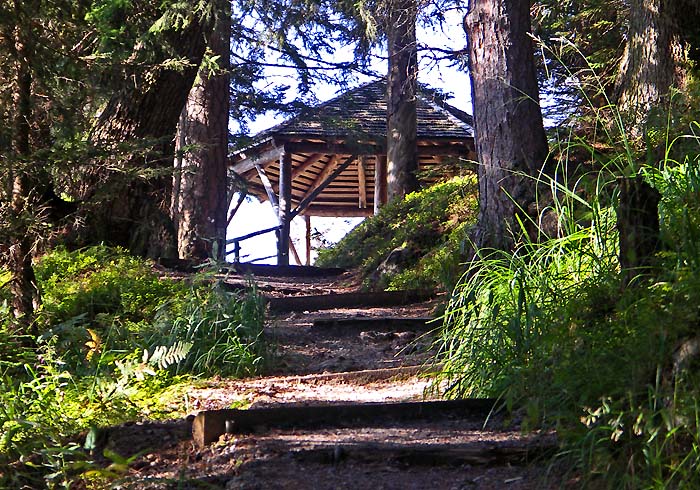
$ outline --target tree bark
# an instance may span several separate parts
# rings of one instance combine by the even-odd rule
[[[418,189],[418,180],[416,174],[418,167],[418,161],[416,147],[416,100],[418,67],[417,62],[416,27],[417,5],[415,0],[391,0],[389,4],[389,16],[387,33],[389,57],[387,92],[387,188],[389,201],[403,196]]]
[[[178,129],[176,152],[187,149],[175,159],[177,168],[174,176],[172,216],[177,232],[178,255],[183,259],[200,260],[208,258],[224,259],[227,216],[227,171],[229,99],[229,65],[230,14],[228,1],[220,1],[218,8],[219,17],[208,44],[211,55],[218,56],[218,70],[212,73],[205,67],[200,68],[197,80],[189,95]]]
[[[651,111],[667,107],[669,94],[671,87],[683,89],[687,74],[687,62],[685,45],[681,38],[678,21],[683,12],[677,11],[678,0],[630,0],[629,19],[626,48],[622,59],[616,84],[617,105],[624,117],[627,134],[633,139],[643,136]]]
[[[146,150],[134,150],[122,159],[116,158],[110,163],[121,171],[110,171],[101,176],[89,193],[99,201],[87,218],[88,227],[83,233],[89,242],[104,242],[124,246],[136,254],[152,257],[172,257],[176,255],[176,242],[173,224],[169,214],[170,192],[172,181],[173,141],[179,116],[202,60],[210,27],[193,18],[185,28],[173,29],[162,35],[178,57],[189,62],[183,70],[160,66],[133,75],[133,81],[124,79],[124,87],[110,99],[90,134],[91,142],[105,149],[113,148],[116,152],[123,144],[147,145]],[[148,48],[140,47],[135,51],[135,58],[139,51]],[[160,61],[167,59],[165,50]]]
[[[658,208],[661,197],[660,193],[644,180],[641,176],[632,178],[620,177],[618,181],[620,189],[619,205],[617,211],[617,226],[619,233],[620,257],[620,264],[625,283],[629,285],[638,277],[650,274],[653,264],[654,255],[659,251],[660,238],[660,230]]]
[[[544,168],[548,147],[541,114],[532,43],[530,37],[530,0],[474,0],[464,20],[464,26],[468,40],[476,139],[476,149],[478,158],[479,202],[480,207],[477,225],[473,239],[477,247],[488,247],[500,249],[512,249],[520,232],[516,219],[517,214],[524,215],[536,200],[536,178]]]
[[[30,333],[35,307],[38,306],[40,296],[36,283],[32,262],[33,241],[29,232],[31,216],[33,182],[26,166],[31,152],[30,135],[30,122],[32,118],[32,103],[31,34],[29,24],[33,16],[34,2],[23,2],[15,0],[14,7],[17,23],[14,30],[13,49],[14,53],[15,77],[13,85],[13,119],[12,153],[18,164],[13,170],[11,196],[11,215],[14,239],[10,246],[5,261],[11,276],[12,310],[18,332]]]

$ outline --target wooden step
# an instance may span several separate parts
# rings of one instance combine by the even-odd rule
[[[524,465],[554,455],[558,448],[555,439],[531,442],[525,445],[511,446],[492,444],[486,447],[479,445],[435,444],[422,445],[412,444],[391,444],[367,443],[328,445],[310,448],[291,450],[292,457],[300,461],[327,464],[337,464],[343,461],[350,460],[365,463],[389,463],[412,467],[419,466],[459,466],[466,465],[475,466]]]
[[[465,399],[440,401],[388,403],[370,403],[272,407],[243,410],[233,409],[202,411],[194,418],[192,430],[194,441],[200,447],[215,441],[224,433],[244,433],[272,427],[314,428],[325,427],[376,426],[391,422],[410,420],[424,420],[437,419],[451,416],[455,417],[485,420],[495,404],[495,399]]]
[[[341,332],[372,331],[388,332],[423,331],[433,330],[440,327],[441,323],[430,317],[351,317],[347,318],[332,318],[314,319],[311,331],[328,332],[326,331]]]
[[[317,384],[328,381],[333,382],[339,382],[370,383],[394,379],[405,379],[416,376],[425,376],[436,373],[442,370],[443,364],[423,365],[401,366],[396,367],[337,372],[328,372],[313,374],[280,376],[268,377],[262,378],[271,383],[275,383],[279,382],[301,384]]]
[[[215,268],[220,272],[231,272],[241,274],[249,274],[254,276],[305,277],[326,277],[337,276],[346,272],[346,269],[338,268],[324,268],[312,266],[304,266],[294,265],[282,266],[266,264],[235,263],[211,264],[206,261],[197,261],[185,259],[173,258],[159,258],[158,263],[163,267],[181,272],[197,272],[209,268]]]
[[[324,268],[312,266],[303,266],[293,265],[283,266],[263,264],[238,263],[210,264],[206,261],[195,261],[186,259],[170,258],[161,258],[157,260],[161,266],[182,272],[197,272],[209,268],[214,267],[220,272],[232,272],[240,274],[248,274],[256,276],[304,277],[325,277],[336,276],[345,273],[347,270],[340,268]]]
[[[434,295],[433,291],[421,290],[408,290],[404,291],[362,292],[319,295],[314,295],[287,297],[267,297],[271,312],[309,311],[340,308],[365,307],[385,307],[406,305],[430,300]]]
[[[310,266],[291,265],[285,266],[258,264],[238,263],[240,264],[229,264],[226,268],[241,274],[250,274],[254,276],[268,276],[291,277],[318,277],[337,276],[346,272],[346,269],[336,268],[325,268]]]

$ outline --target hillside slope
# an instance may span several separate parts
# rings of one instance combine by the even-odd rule
[[[382,208],[379,214],[365,220],[338,243],[328,249],[320,250],[316,265],[327,267],[331,266],[358,269],[364,280],[365,287],[373,289],[434,288],[450,291],[463,271],[460,264],[466,259],[465,253],[469,230],[475,222],[477,214],[477,176],[469,175],[455,178],[406,196],[404,200],[393,202]]]

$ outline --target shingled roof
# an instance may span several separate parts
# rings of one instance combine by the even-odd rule
[[[309,108],[298,115],[257,135],[254,140],[258,141],[271,136],[324,137],[347,137],[349,132],[357,136],[364,135],[367,139],[374,140],[384,139],[386,135],[387,88],[384,80],[367,83],[346,92],[317,106]],[[417,139],[447,138],[452,139],[473,139],[473,118],[468,114],[446,103],[440,96],[424,87],[419,93],[417,99]]]
[[[254,136],[251,144],[233,153],[229,160],[232,170],[246,181],[250,193],[263,200],[279,195],[280,163],[283,154],[291,160],[291,198],[293,215],[365,216],[373,213],[375,200],[381,200],[381,182],[374,182],[378,162],[385,166],[386,126],[386,82],[381,80],[368,83],[347,91],[332,99],[303,111],[298,115]],[[420,170],[433,170],[430,180],[437,180],[446,166],[475,159],[471,116],[447,103],[428,89],[422,88],[417,99],[417,148]]]

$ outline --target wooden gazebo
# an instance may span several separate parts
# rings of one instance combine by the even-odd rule
[[[255,136],[252,144],[235,152],[230,158],[231,170],[247,182],[248,192],[263,201],[268,199],[275,208],[279,218],[278,247],[278,264],[289,264],[289,224],[295,216],[307,216],[307,228],[310,216],[359,217],[374,214],[386,200],[386,82],[376,81],[357,87]],[[420,173],[423,181],[433,181],[445,176],[445,168],[475,159],[473,136],[472,117],[426,91],[422,91],[417,98],[417,145]]]

